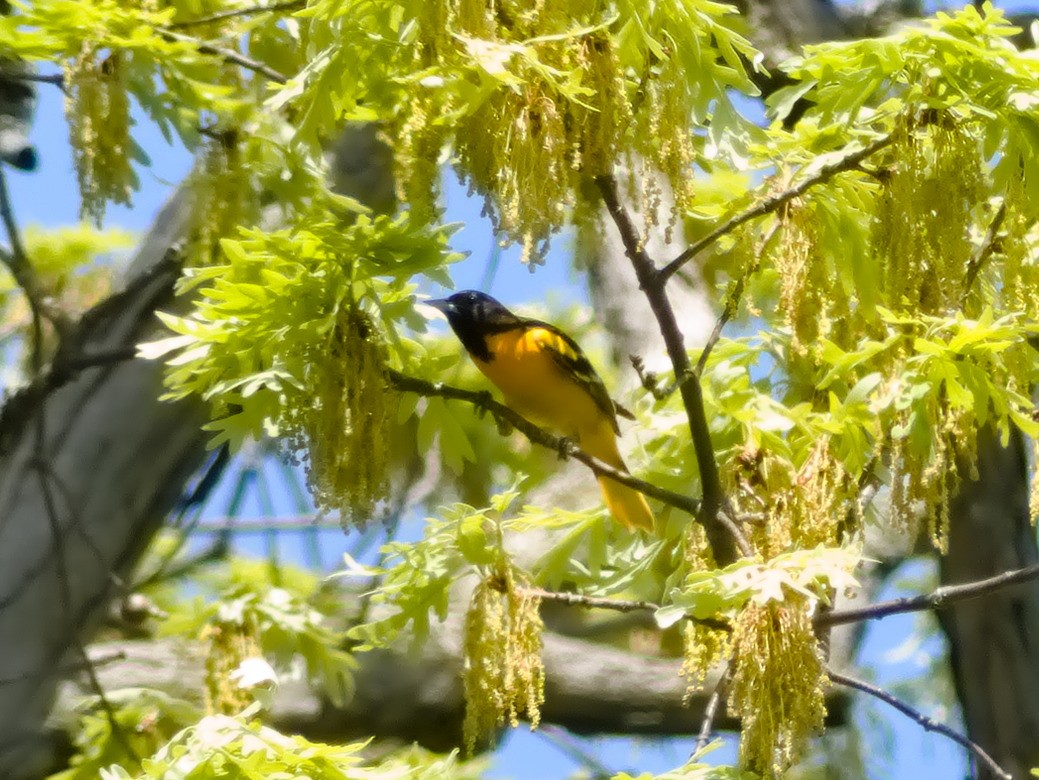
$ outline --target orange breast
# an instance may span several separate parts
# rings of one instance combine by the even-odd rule
[[[540,348],[539,342],[552,343],[552,333],[539,328],[513,330],[487,336],[487,344],[495,359],[487,362],[473,359],[477,366],[504,394],[509,405],[532,421],[555,429],[570,437],[580,439],[582,434],[597,430],[606,419],[592,397],[559,366],[552,357]]]

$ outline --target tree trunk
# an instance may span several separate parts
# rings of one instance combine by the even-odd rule
[[[191,205],[179,196],[164,209],[135,263],[136,276],[124,291],[115,294],[86,315],[76,329],[74,349],[67,344],[44,379],[9,399],[0,418],[0,659],[0,778],[32,777],[51,762],[54,747],[43,728],[63,666],[81,661],[79,649],[98,623],[121,581],[180,497],[183,485],[205,458],[202,405],[197,402],[161,403],[163,366],[158,362],[127,358],[127,350],[156,332],[155,309],[169,303],[179,266],[167,259],[170,247],[181,234]],[[106,355],[96,367],[82,369],[82,360]]]
[[[952,672],[969,737],[1016,778],[1025,778],[1039,760],[1039,581],[1032,581],[971,601],[961,602],[940,613],[940,623],[949,641]],[[978,437],[978,481],[965,482],[951,506],[951,528],[948,554],[939,560],[942,585],[973,581],[1036,563],[1039,558],[1035,528],[1030,524],[1027,466],[1022,437],[1016,431],[1006,448],[1002,447],[994,431],[986,430]],[[983,766],[977,768],[979,778],[992,777]]]

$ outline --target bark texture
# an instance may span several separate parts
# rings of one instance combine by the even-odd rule
[[[435,626],[429,643],[418,657],[395,649],[359,654],[355,697],[342,709],[331,706],[302,681],[284,681],[279,685],[270,718],[279,729],[318,740],[345,741],[375,737],[407,742],[416,741],[433,750],[454,750],[461,742],[464,708],[461,681],[461,615]],[[648,658],[594,642],[567,637],[550,631],[545,634],[546,697],[542,721],[585,734],[635,734],[651,736],[695,734],[701,723],[707,695],[695,695],[685,707],[682,702],[685,686],[678,659]],[[197,644],[168,639],[109,642],[91,646],[90,655],[100,661],[96,671],[103,687],[110,690],[147,686],[198,703],[203,684],[203,653]],[[58,731],[69,727],[75,715],[72,708],[93,690],[89,678],[80,672],[62,685],[50,726]],[[830,722],[839,724],[846,718],[848,697],[838,689],[828,700]],[[716,725],[727,729],[737,726],[721,709]]]
[[[86,641],[119,589],[119,583],[179,498],[184,484],[205,458],[202,409],[200,403],[161,403],[162,368],[160,363],[116,358],[109,364],[80,371],[69,368],[70,360],[123,352],[149,337],[156,325],[154,310],[169,301],[179,268],[168,256],[188,213],[188,203],[177,197],[164,210],[137,258],[129,285],[87,314],[77,328],[75,342],[56,358],[51,372],[40,382],[8,400],[0,418],[0,758],[0,778],[32,777],[50,763],[53,747],[42,725],[50,708],[62,666],[79,661],[80,642]]]
[[[954,683],[970,738],[984,748],[998,764],[1015,777],[1027,777],[1031,768],[1039,766],[1039,582],[1033,581],[971,601],[964,602],[940,613],[940,623],[948,639]],[[1035,530],[1029,519],[1027,465],[1022,437],[1015,434],[1005,448],[990,429],[979,438],[978,479],[964,484],[952,505],[949,550],[940,562],[941,584],[969,582],[1035,563],[1039,558]],[[981,765],[977,776],[987,779],[992,775]]]

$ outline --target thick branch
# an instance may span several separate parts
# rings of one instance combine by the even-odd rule
[[[725,501],[705,413],[701,388],[692,368],[681,331],[666,292],[665,286],[644,248],[629,214],[620,202],[615,179],[609,175],[595,179],[605,205],[620,233],[626,252],[634,267],[639,283],[655,315],[679,384],[684,407],[686,411],[703,489],[703,501],[697,517],[703,525],[716,560],[721,566],[736,561],[737,554],[750,555],[752,550],[739,528],[723,513]]]
[[[155,332],[154,309],[169,304],[178,271],[163,263],[168,248],[190,218],[190,202],[183,194],[166,208],[145,241],[135,263],[141,278],[93,309],[70,331],[54,361],[63,354],[106,359],[47,392],[23,390],[6,400],[0,418],[0,632],[4,639],[0,665],[0,777],[40,777],[39,765],[55,752],[43,725],[62,666],[77,659],[74,648],[103,620],[119,580],[132,566],[170,508],[178,502],[182,485],[205,457],[204,407],[193,402],[161,403],[162,365],[151,361],[114,359]]]
[[[861,149],[846,156],[840,160],[821,167],[818,171],[787,190],[765,198],[754,206],[733,216],[702,238],[691,245],[656,273],[661,283],[665,282],[686,263],[724,236],[730,233],[747,222],[774,212],[789,202],[799,197],[818,184],[824,183],[838,173],[854,169],[866,159],[887,146],[893,141],[893,136],[889,135],[879,138]]]
[[[866,693],[892,706],[928,731],[939,733],[964,747],[986,765],[995,776],[1007,780],[1013,780],[1012,775],[1004,770],[978,745],[965,736],[948,727],[929,718],[905,702],[877,686],[833,671],[828,671],[828,675],[832,681],[840,685]]]
[[[572,457],[588,466],[596,476],[604,476],[640,491],[669,505],[695,515],[701,503],[694,498],[670,491],[615,468],[583,451],[570,440],[556,436],[535,425],[510,408],[494,400],[489,393],[466,390],[405,375],[393,369],[387,369],[386,376],[392,386],[397,390],[415,393],[422,396],[464,401],[494,416],[497,421],[502,422],[520,431],[529,441],[557,452],[566,457]]]
[[[452,612],[445,623],[432,623],[430,637],[418,655],[404,648],[357,653],[359,668],[354,675],[355,695],[342,709],[327,703],[303,681],[286,680],[278,687],[271,715],[274,725],[285,732],[332,742],[375,737],[417,742],[443,752],[460,745],[464,710],[462,683],[462,617]],[[707,694],[697,694],[685,705],[686,682],[680,674],[681,659],[641,655],[547,630],[543,636],[547,696],[542,711],[542,723],[560,725],[573,733],[590,734],[696,735],[703,718]],[[168,639],[107,642],[90,648],[91,655],[120,653],[123,657],[97,669],[101,685],[110,690],[131,687],[153,688],[196,702],[203,688],[204,651],[198,644]],[[62,687],[54,720],[64,729],[76,715],[75,704],[92,693],[89,680],[79,676]],[[850,697],[838,691],[827,700],[829,726],[844,724]],[[738,722],[721,712],[717,728],[738,729]]]

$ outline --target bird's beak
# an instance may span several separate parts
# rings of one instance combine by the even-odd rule
[[[431,299],[423,302],[426,305],[430,306],[447,315],[454,309],[454,305],[447,299]]]

